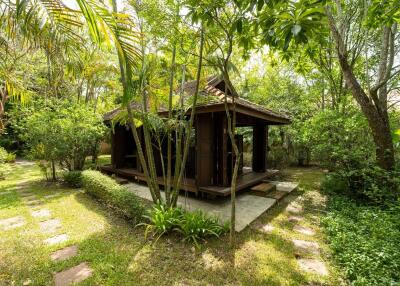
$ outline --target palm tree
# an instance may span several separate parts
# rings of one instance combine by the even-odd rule
[[[135,29],[135,25],[129,16],[125,14],[111,12],[108,7],[99,1],[89,0],[76,0],[81,10],[74,10],[65,6],[61,0],[25,0],[15,1],[10,0],[0,2],[0,48],[3,53],[7,53],[11,50],[8,47],[13,40],[20,39],[25,45],[43,49],[48,57],[48,73],[49,85],[55,89],[52,93],[56,93],[57,86],[52,75],[51,61],[55,47],[63,49],[68,54],[76,54],[85,39],[79,35],[82,27],[87,27],[92,40],[99,45],[106,45],[115,47],[123,66],[136,65],[140,59],[140,51],[137,47],[139,36]],[[1,97],[0,112],[0,120],[4,117],[4,105],[8,99],[14,99],[22,101],[26,100],[30,93],[28,89],[22,85],[18,78],[12,76],[3,63],[0,67],[0,93]],[[130,102],[132,94],[124,91],[122,103]],[[128,68],[124,68],[120,77],[127,77]],[[5,126],[0,122],[0,130]]]

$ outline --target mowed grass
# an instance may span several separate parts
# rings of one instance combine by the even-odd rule
[[[329,263],[329,256],[318,227],[320,214],[323,210],[324,199],[316,190],[321,174],[319,169],[291,169],[283,176],[300,180],[301,186],[299,191],[289,196],[237,236],[235,248],[229,248],[228,237],[212,240],[202,245],[201,249],[196,249],[191,245],[181,241],[175,236],[164,236],[155,244],[144,239],[143,228],[137,228],[117,216],[85,194],[63,186],[44,182],[37,167],[33,165],[7,164],[6,181],[0,181],[0,192],[13,191],[9,194],[0,195],[0,219],[21,215],[26,219],[27,224],[19,228],[0,232],[0,285],[20,285],[29,280],[31,285],[53,285],[53,274],[86,261],[93,270],[93,276],[79,285],[311,285],[338,285],[338,275]],[[44,200],[41,208],[50,209],[53,218],[61,220],[62,227],[57,233],[66,233],[70,239],[62,245],[47,246],[42,241],[49,236],[40,233],[38,219],[31,217],[29,209],[21,200],[18,194],[22,189],[27,190]],[[322,248],[322,259],[327,263],[330,273],[329,277],[321,277],[305,273],[299,269],[295,256],[296,252],[290,241],[295,238],[317,241]],[[311,227],[318,233],[313,238],[305,237],[292,231],[295,224],[288,222],[285,207],[294,200],[303,205],[305,220],[300,224]],[[50,258],[51,251],[73,244],[79,245],[78,255],[64,262],[52,262]],[[269,235],[257,230],[255,226],[269,223],[276,227]],[[57,197],[45,199],[44,195],[59,193]]]

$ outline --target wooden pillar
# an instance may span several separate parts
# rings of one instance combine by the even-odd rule
[[[115,151],[116,146],[115,141],[115,137],[116,135],[113,129],[111,128],[110,127],[111,143],[111,164],[114,168],[116,167],[115,156],[116,156]]]
[[[221,127],[222,135],[222,171],[223,175],[222,176],[223,186],[229,186],[230,184],[228,176],[228,127],[227,120],[226,116],[223,116],[222,119],[222,129]]]
[[[267,144],[267,129],[266,125],[257,125],[253,127],[253,146],[252,167],[254,172],[265,172],[266,170],[266,166]]]

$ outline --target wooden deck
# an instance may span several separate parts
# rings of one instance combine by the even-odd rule
[[[102,172],[110,174],[115,174],[125,178],[132,179],[139,181],[145,182],[146,181],[145,177],[143,173],[139,172],[135,169],[131,168],[114,168],[110,165],[105,165],[99,167]],[[195,180],[190,178],[183,178],[182,181],[182,190],[193,192],[197,193],[198,190],[195,184]],[[157,178],[159,185],[164,185],[164,181],[162,177]]]
[[[253,186],[263,181],[264,180],[273,176],[279,172],[278,170],[268,170],[265,172],[260,173],[254,172],[246,172],[238,177],[236,192]],[[197,193],[198,191],[214,195],[221,196],[230,196],[230,187],[212,186],[197,187],[196,184],[195,179],[185,178],[182,182],[182,190],[193,192]],[[132,179],[145,182],[145,178],[143,173],[139,172],[135,169],[129,168],[114,168],[110,165],[105,165],[100,167],[100,170],[105,173],[111,174],[115,174],[125,178]],[[162,177],[158,177],[158,182],[160,185],[164,185],[164,181]]]
[[[263,181],[264,180],[273,176],[279,172],[279,170],[266,170],[268,171],[262,173],[252,172],[248,172],[238,177],[236,189],[236,191],[239,191],[253,186]],[[222,196],[229,196],[231,191],[229,187],[212,186],[208,186],[206,187],[200,187],[200,191],[215,195]]]

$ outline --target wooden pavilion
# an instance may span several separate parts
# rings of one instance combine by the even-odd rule
[[[230,193],[230,183],[235,159],[227,130],[227,120],[225,108],[225,90],[227,90],[227,107],[232,112],[235,105],[237,127],[252,127],[253,132],[252,161],[252,168],[243,169],[243,136],[236,135],[236,142],[242,155],[237,182],[237,191],[253,186],[271,176],[274,172],[267,169],[268,126],[275,125],[289,124],[290,120],[287,116],[277,113],[239,97],[233,87],[225,87],[225,82],[219,77],[214,76],[209,78],[200,90],[194,125],[193,139],[190,146],[189,154],[185,169],[185,177],[182,182],[182,190],[198,193],[206,193],[227,197]],[[100,167],[103,172],[116,174],[128,178],[145,182],[133,137],[128,127],[120,124],[114,124],[111,140],[111,165]],[[154,148],[153,152],[160,185],[163,185],[161,161],[159,149]],[[194,94],[196,81],[186,83],[184,87],[185,97],[187,98]],[[104,121],[109,123],[122,109],[116,109],[104,115]],[[166,143],[161,149],[166,162]],[[139,134],[144,147],[143,132],[139,127]],[[160,116],[167,116],[167,111],[159,111]]]

